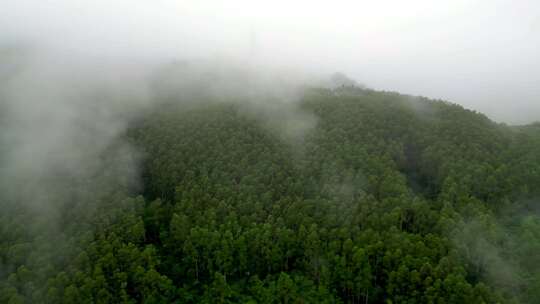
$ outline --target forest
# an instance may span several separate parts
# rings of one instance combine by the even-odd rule
[[[388,303],[540,303],[540,123],[517,126],[496,123],[484,115],[449,102],[351,86],[333,88],[307,87],[297,102],[266,100],[246,102],[247,97],[222,99],[164,96],[159,104],[131,118],[123,133],[100,152],[99,160],[82,175],[73,175],[71,170],[49,170],[31,182],[1,173],[0,195],[0,303]],[[9,165],[1,161],[10,140],[0,136],[0,172]]]

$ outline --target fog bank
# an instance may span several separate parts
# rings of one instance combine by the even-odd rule
[[[240,62],[243,66],[256,63],[263,66],[290,68],[307,72],[327,74],[340,71],[373,88],[448,100],[485,113],[493,119],[510,123],[525,123],[540,119],[540,34],[540,3],[530,0],[516,1],[502,0],[453,1],[439,2],[420,0],[403,2],[390,0],[365,2],[349,1],[320,2],[306,1],[274,1],[270,2],[248,1],[184,1],[162,0],[156,1],[52,0],[46,1],[4,0],[0,14],[0,42],[44,45],[71,53],[81,53],[98,59],[105,55],[135,62],[141,61],[215,59]]]

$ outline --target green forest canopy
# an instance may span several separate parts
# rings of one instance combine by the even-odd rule
[[[254,103],[198,101],[187,104],[170,103],[157,107],[131,124],[123,139],[140,151],[141,181],[139,185],[120,180],[108,171],[106,153],[101,174],[80,182],[58,174],[50,185],[58,197],[48,198],[59,202],[49,217],[22,203],[20,197],[0,192],[0,303],[483,303],[540,303],[540,124],[516,127],[493,122],[483,115],[446,102],[360,88],[344,87],[335,90],[311,88],[294,108],[299,117],[275,110],[270,113]]]

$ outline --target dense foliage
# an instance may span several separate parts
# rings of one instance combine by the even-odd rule
[[[540,193],[540,125],[513,127],[495,123],[482,115],[450,103],[357,88],[309,90],[295,108],[296,116],[269,109],[264,103],[216,102],[168,103],[153,109],[132,123],[124,138],[140,152],[142,184],[137,187],[118,178],[127,168],[111,173],[106,154],[100,173],[79,182],[60,175],[49,187],[58,187],[58,196],[70,187],[69,196],[48,198],[59,203],[44,210],[20,202],[25,196],[12,194],[12,188],[1,194],[0,235],[0,303],[22,303],[540,303],[540,217],[537,212]]]

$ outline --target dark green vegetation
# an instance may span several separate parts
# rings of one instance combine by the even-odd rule
[[[107,154],[103,156],[103,167],[95,177],[77,181],[50,173],[61,182],[44,186],[60,188],[47,193],[63,193],[60,187],[72,187],[69,197],[51,197],[46,200],[62,202],[46,211],[21,203],[25,195],[3,195],[0,222],[0,303],[405,303],[540,303],[540,218],[538,214],[540,191],[540,125],[511,127],[494,123],[484,116],[444,102],[361,89],[311,90],[298,105],[300,116],[284,119],[281,112],[252,104],[206,102],[158,107],[131,125],[124,138],[141,152],[142,182],[138,187],[116,177],[124,172],[108,172]]]

